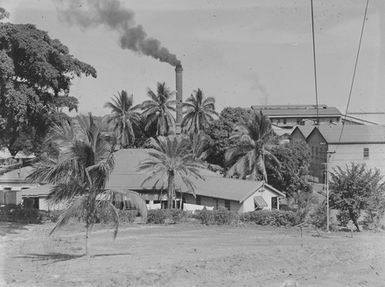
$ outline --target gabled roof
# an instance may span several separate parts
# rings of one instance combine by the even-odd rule
[[[323,137],[328,144],[358,144],[373,143],[377,144],[384,143],[385,145],[385,126],[375,125],[337,125],[323,126],[321,125],[312,131],[307,138],[308,139],[312,136],[317,129]],[[341,140],[340,138],[341,130],[343,129]]]
[[[291,134],[292,136],[293,134],[296,130],[302,134],[305,139],[308,137],[313,130],[315,126],[311,126],[307,125],[309,126],[296,126]]]
[[[317,110],[315,105],[269,105],[265,106],[252,106],[252,109],[258,111],[262,111],[264,115],[271,117],[317,117]],[[325,105],[318,105],[318,117],[334,116],[338,116],[337,117],[341,116],[341,112],[335,107],[329,107]]]
[[[137,167],[141,161],[148,158],[147,150],[143,149],[126,149],[115,152],[115,167],[112,173],[106,188],[111,189],[125,189],[140,190],[167,189],[167,179],[165,178],[159,182],[149,181],[143,184],[144,179],[149,175],[145,173],[137,171]],[[241,202],[248,198],[253,193],[264,186],[272,192],[276,193],[279,196],[284,196],[284,194],[272,187],[266,184],[264,185],[262,181],[256,181],[242,180],[230,178],[225,178],[211,171],[202,169],[201,174],[205,180],[192,178],[192,181],[196,188],[194,192],[198,195],[237,201]],[[175,187],[183,192],[189,192],[182,182],[177,180]]]

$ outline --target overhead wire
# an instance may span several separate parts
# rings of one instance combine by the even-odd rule
[[[361,49],[363,36],[366,22],[369,3],[369,0],[367,0],[366,3],[365,9],[361,30],[358,47],[355,60],[354,66],[350,88],[348,96],[348,99],[344,116],[344,121],[343,119],[341,131],[339,137],[339,141],[338,141],[340,144],[342,137],[343,133],[346,119],[348,113],[349,107],[351,101],[352,91],[353,91],[356,74],[358,63],[360,53]]]
[[[319,112],[318,93],[318,89],[317,74],[316,55],[315,35],[314,18],[314,9],[313,0],[311,0],[311,15],[312,37],[313,55],[313,59],[314,79],[315,92],[316,106],[316,111],[317,120],[316,122],[318,127],[319,123]]]

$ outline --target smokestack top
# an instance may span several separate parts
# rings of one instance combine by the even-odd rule
[[[175,71],[178,72],[182,72],[183,70],[182,66],[183,65],[179,64],[175,67]]]

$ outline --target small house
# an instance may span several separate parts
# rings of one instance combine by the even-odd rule
[[[205,180],[192,179],[196,187],[195,192],[196,197],[186,189],[181,182],[176,182],[176,197],[177,207],[184,203],[217,208],[226,208],[240,213],[262,209],[279,209],[279,199],[285,197],[285,195],[271,186],[261,181],[244,180],[229,178],[225,178],[218,174],[202,168],[201,173]],[[115,152],[115,166],[106,188],[120,190],[132,190],[140,193],[147,204],[166,204],[167,196],[167,185],[163,182],[153,182],[149,181],[143,184],[147,174],[137,171],[140,162],[150,157],[145,149],[126,149]]]

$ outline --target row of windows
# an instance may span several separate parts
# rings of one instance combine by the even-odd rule
[[[326,153],[326,148],[322,147],[320,148],[317,146],[312,146],[311,149],[312,157],[318,157],[318,155],[322,155]],[[369,148],[363,148],[363,157],[364,159],[368,159],[369,157]]]

